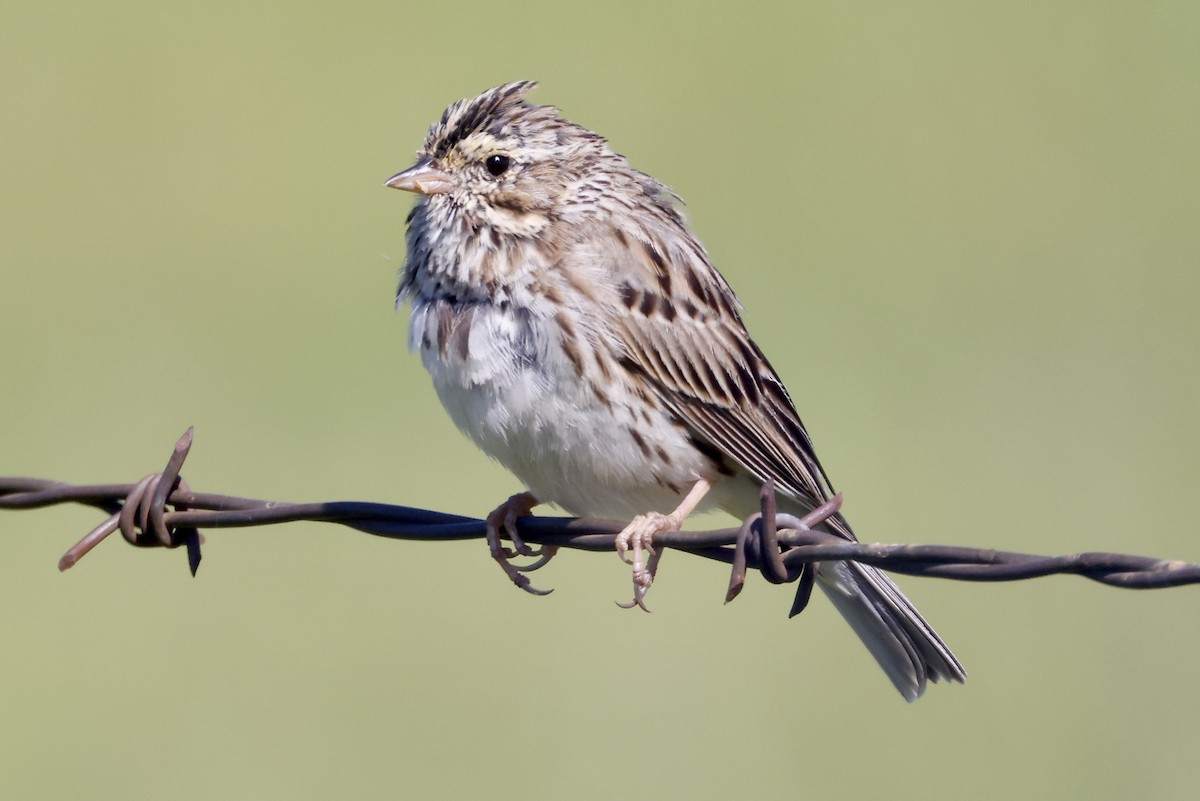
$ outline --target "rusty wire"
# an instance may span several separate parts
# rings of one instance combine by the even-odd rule
[[[747,519],[740,527],[696,532],[669,532],[655,535],[654,544],[727,563],[733,567],[725,601],[731,601],[741,590],[748,570],[756,569],[771,583],[799,583],[792,615],[804,609],[812,588],[812,562],[852,560],[902,574],[973,581],[1009,581],[1058,574],[1075,574],[1115,587],[1150,589],[1200,583],[1200,565],[1125,554],[1092,552],[1053,557],[965,547],[850,542],[813,528],[840,508],[840,495],[801,520],[776,512],[772,485],[763,487],[761,512]],[[89,505],[105,511],[109,517],[70,548],[59,561],[59,570],[67,570],[111,533],[119,530],[126,541],[138,547],[184,547],[193,576],[201,560],[201,529],[259,526],[294,521],[331,522],[387,538],[429,541],[483,539],[486,533],[485,520],[422,509],[366,502],[284,503],[193,491],[179,474],[194,439],[190,428],[177,443],[165,468],[133,484],[75,485],[44,479],[0,477],[0,509],[31,509],[67,503]],[[593,551],[611,551],[623,522],[581,518],[523,517],[517,521],[518,533],[526,542]]]

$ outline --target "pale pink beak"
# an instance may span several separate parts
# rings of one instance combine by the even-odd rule
[[[385,182],[385,186],[426,195],[432,195],[448,193],[454,188],[450,175],[432,165],[432,159],[424,158],[411,167],[393,176]]]

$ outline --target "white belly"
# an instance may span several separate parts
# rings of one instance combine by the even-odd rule
[[[601,387],[608,402],[603,404],[561,351],[561,329],[551,320],[528,311],[518,312],[489,305],[475,305],[468,314],[448,322],[446,308],[434,303],[416,302],[410,326],[410,347],[420,352],[440,399],[453,420],[481,449],[512,471],[539,500],[558,505],[575,515],[623,518],[653,510],[669,512],[693,484],[712,468],[665,412],[654,410],[648,420],[632,408],[623,373]]]

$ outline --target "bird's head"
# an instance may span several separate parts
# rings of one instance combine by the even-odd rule
[[[531,104],[525,99],[537,83],[523,80],[491,88],[474,98],[457,101],[446,109],[438,122],[432,125],[415,164],[387,180],[386,186],[422,194],[425,214],[454,217],[454,222],[476,230],[488,228],[501,235],[535,235],[571,204],[584,184],[602,162],[621,158],[612,153],[602,137],[562,118],[556,108]]]

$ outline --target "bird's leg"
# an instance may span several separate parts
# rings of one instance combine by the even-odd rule
[[[513,495],[486,517],[486,538],[492,558],[496,560],[506,574],[519,588],[536,595],[547,595],[553,590],[541,590],[533,586],[524,572],[535,570],[545,565],[557,551],[557,547],[546,545],[537,550],[530,549],[517,533],[516,520],[521,517],[528,516],[533,508],[541,502],[531,493],[524,492]],[[521,566],[515,565],[511,561],[518,556],[532,556],[539,557],[533,564]],[[512,541],[514,547],[510,549],[501,544],[502,533]]]
[[[615,546],[619,557],[632,566],[634,597],[629,603],[617,604],[623,608],[638,607],[647,612],[651,611],[644,605],[644,597],[654,579],[661,553],[653,548],[653,538],[656,533],[681,530],[685,520],[696,508],[712,486],[706,479],[699,479],[674,511],[666,515],[654,511],[634,518],[616,537]],[[649,559],[643,564],[644,551],[649,553]],[[625,554],[632,549],[632,560]]]

